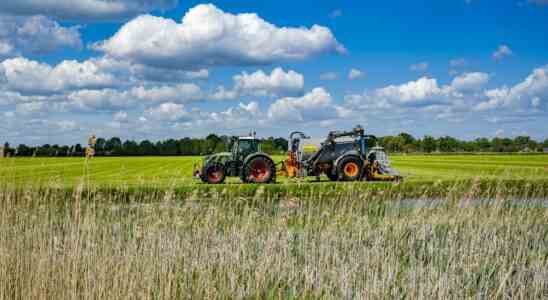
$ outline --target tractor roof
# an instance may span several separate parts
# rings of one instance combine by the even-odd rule
[[[250,136],[246,137],[239,137],[239,140],[257,140],[257,138]]]

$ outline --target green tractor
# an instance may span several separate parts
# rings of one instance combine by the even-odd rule
[[[261,152],[260,141],[253,136],[248,137],[239,137],[233,146],[232,152],[224,152],[218,153],[204,157],[200,168],[194,167],[193,173],[195,177],[201,179],[204,183],[215,184],[220,184],[224,182],[227,176],[240,177],[241,181],[245,183],[271,183],[276,181],[276,169],[274,161],[268,154]]]

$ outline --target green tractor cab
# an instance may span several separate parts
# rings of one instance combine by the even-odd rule
[[[220,184],[224,182],[227,177],[240,177],[241,181],[245,183],[268,183],[275,182],[276,172],[274,161],[269,155],[261,151],[260,142],[256,137],[240,137],[234,144],[231,152],[226,152],[218,153],[204,157],[200,167],[193,170],[194,177],[201,179],[204,183],[215,184]]]

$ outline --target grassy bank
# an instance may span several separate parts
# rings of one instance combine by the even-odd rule
[[[71,190],[50,188],[30,189],[3,189],[0,193],[0,299],[23,298],[109,298],[266,298],[317,297],[337,299],[344,298],[427,298],[498,297],[543,298],[548,294],[548,202],[533,195],[521,194],[522,198],[508,197],[500,190],[496,198],[477,198],[481,183],[477,182],[463,194],[446,194],[444,198],[414,198],[396,197],[389,202],[383,194],[360,194],[355,186],[333,194],[327,191],[286,194],[273,199],[265,187],[239,194],[198,190],[186,194],[174,189],[144,190],[88,190],[79,186]]]

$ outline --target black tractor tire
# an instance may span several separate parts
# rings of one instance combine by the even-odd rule
[[[339,180],[344,181],[356,181],[360,180],[362,172],[363,164],[362,160],[356,157],[350,156],[342,159],[337,166],[337,175]]]
[[[201,178],[204,183],[213,184],[221,184],[225,181],[226,177],[226,171],[224,165],[223,165],[219,163],[212,163],[205,166],[202,173]]]
[[[338,174],[333,172],[333,167],[332,167],[326,171],[325,174],[331,181],[338,181],[339,177]]]
[[[263,184],[275,182],[276,178],[276,168],[274,162],[270,158],[263,156],[258,156],[249,160],[244,167],[244,172],[242,180],[245,183],[258,183]]]

